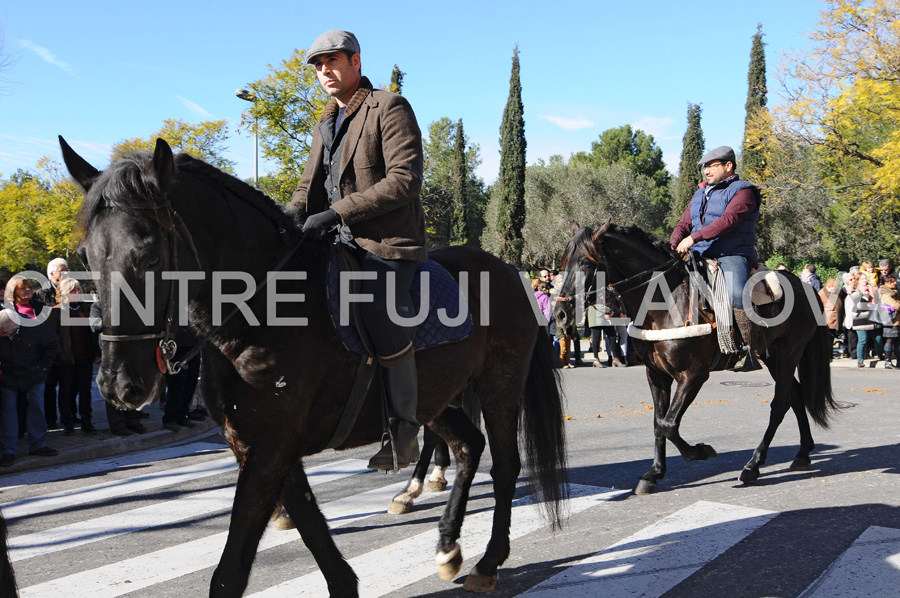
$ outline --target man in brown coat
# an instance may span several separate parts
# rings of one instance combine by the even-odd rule
[[[423,208],[419,196],[422,182],[423,156],[421,133],[410,105],[401,95],[374,89],[368,79],[362,76],[359,42],[351,32],[329,30],[317,38],[306,54],[307,62],[315,66],[318,79],[324,90],[332,97],[314,131],[309,158],[289,208],[303,225],[303,233],[318,237],[336,227],[341,239],[352,247],[364,272],[375,272],[375,279],[362,281],[362,293],[374,296],[374,302],[360,304],[362,319],[386,374],[388,396],[394,419],[391,428],[391,441],[369,461],[369,469],[394,469],[392,444],[396,449],[397,467],[405,467],[420,457],[417,438],[420,425],[416,418],[418,386],[412,341],[414,329],[388,316],[392,312],[406,319],[414,315],[409,291],[419,263],[427,259]],[[389,284],[397,305],[387,306]]]

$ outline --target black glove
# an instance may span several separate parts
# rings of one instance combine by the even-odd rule
[[[303,234],[308,234],[317,238],[321,238],[324,232],[340,222],[340,218],[338,214],[331,209],[326,210],[326,211],[311,215],[307,218],[302,228]]]

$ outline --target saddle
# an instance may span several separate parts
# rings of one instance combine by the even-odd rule
[[[416,315],[421,312],[421,294],[424,286],[428,298],[427,315],[424,321],[417,326],[413,342],[414,350],[418,351],[465,340],[473,333],[473,323],[471,313],[458,283],[443,266],[432,260],[420,265],[412,284],[411,297]],[[334,244],[328,268],[326,293],[331,322],[344,348],[355,356],[375,356],[359,318],[355,313],[359,303],[349,302],[351,313],[341,314],[340,284],[341,272],[357,272],[360,268],[355,256],[343,244]],[[461,308],[465,310],[465,314],[461,314]]]
[[[373,346],[362,324],[357,303],[349,302],[349,313],[341,314],[341,272],[355,272],[360,270],[357,259],[347,247],[340,243],[332,245],[327,274],[326,294],[330,318],[334,329],[343,346],[348,352],[361,358],[353,382],[349,397],[339,422],[325,448],[336,448],[344,442],[352,429],[379,366]],[[413,344],[416,351],[465,340],[471,335],[473,328],[471,312],[458,284],[444,267],[432,260],[421,265],[413,281],[411,295],[415,314],[421,313],[422,288],[426,289],[428,298],[427,315],[423,322],[417,326]],[[380,399],[385,422],[387,422],[388,405],[383,385],[380,385]],[[351,292],[357,292],[358,281],[354,284],[351,279]]]

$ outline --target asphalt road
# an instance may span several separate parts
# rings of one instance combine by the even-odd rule
[[[765,373],[715,373],[685,416],[682,432],[686,440],[713,445],[720,457],[704,462],[685,463],[670,444],[667,475],[653,496],[635,496],[630,491],[652,462],[652,410],[643,368],[563,370],[572,497],[566,527],[555,533],[538,517],[522,485],[514,514],[512,550],[492,596],[812,597],[898,595],[900,584],[900,455],[898,374],[888,371],[833,369],[835,397],[851,406],[836,415],[830,430],[813,430],[817,445],[811,471],[789,471],[800,436],[790,413],[775,438],[758,484],[744,487],[736,478],[765,430],[773,386]],[[92,596],[176,597],[204,595],[225,538],[236,471],[220,437],[213,435],[187,444],[2,478],[3,511],[9,519],[12,553],[23,596]],[[434,533],[447,494],[422,495],[411,515],[389,516],[383,510],[407,478],[364,471],[371,448],[320,454],[305,461],[320,505],[329,516],[337,543],[360,577],[361,596],[463,596],[461,584],[484,545],[492,508],[489,454],[483,460],[463,530],[464,566],[457,581],[441,581],[433,572]],[[317,566],[294,532],[267,531],[246,596],[325,596]]]

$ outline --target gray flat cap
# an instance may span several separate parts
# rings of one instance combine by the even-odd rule
[[[15,330],[18,326],[17,319],[12,310],[6,308],[1,310],[0,311],[0,330],[3,333],[7,333]]]
[[[879,261],[879,267],[888,267],[888,266],[892,267],[893,265],[891,260],[886,258]]]
[[[726,146],[721,146],[712,150],[703,156],[701,160],[698,162],[698,166],[702,167],[711,161],[718,160],[725,162],[729,161],[736,165],[736,159],[734,150],[730,147]]]
[[[312,44],[306,54],[306,59],[308,64],[312,64],[315,57],[319,55],[332,53],[342,51],[348,51],[356,54],[360,54],[360,45],[355,35],[351,32],[340,30],[330,30],[320,35]]]

